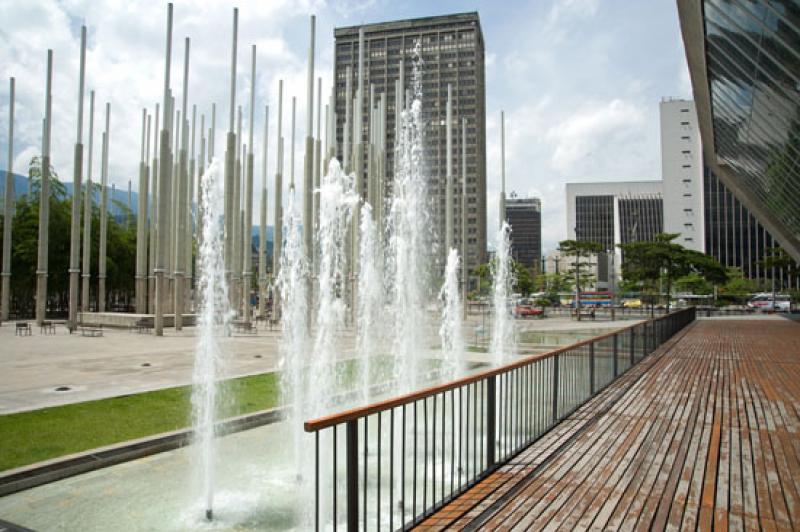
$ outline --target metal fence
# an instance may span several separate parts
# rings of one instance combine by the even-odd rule
[[[405,529],[414,526],[508,461],[695,319],[695,308],[687,308],[597,337],[447,383],[338,414],[306,422],[304,431],[315,434],[314,520],[316,529],[342,527],[349,531],[373,529]]]

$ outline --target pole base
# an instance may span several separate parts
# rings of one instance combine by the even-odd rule
[[[205,516],[207,521],[212,521],[213,519],[213,510],[209,508],[210,509],[206,509],[205,514]]]

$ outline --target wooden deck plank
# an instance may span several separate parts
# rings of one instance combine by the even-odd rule
[[[478,529],[469,523],[479,517],[480,530],[694,529],[705,530],[800,530],[800,324],[787,321],[710,320],[697,322],[679,339],[654,353],[466,494],[454,500],[424,522],[420,528],[430,530]]]

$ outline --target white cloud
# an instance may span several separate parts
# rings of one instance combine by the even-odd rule
[[[634,105],[616,99],[599,105],[587,105],[573,113],[560,123],[549,129],[546,137],[554,145],[550,163],[551,167],[563,174],[570,174],[578,169],[583,159],[595,160],[602,156],[599,151],[604,150],[608,144],[632,140],[638,132],[638,127],[643,123],[644,113]]]

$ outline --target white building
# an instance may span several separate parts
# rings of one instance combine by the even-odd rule
[[[666,99],[660,102],[660,119],[664,218],[663,223],[664,232],[681,234],[675,241],[688,249],[705,252],[705,233],[703,209],[703,156],[694,101]]]

